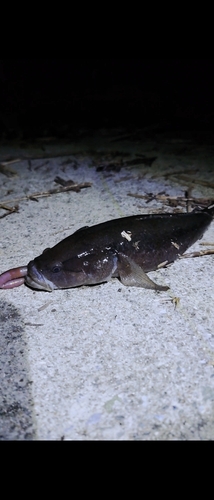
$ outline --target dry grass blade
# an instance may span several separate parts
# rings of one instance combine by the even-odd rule
[[[191,184],[198,184],[206,187],[213,188],[214,188],[214,183],[209,181],[206,181],[202,179],[195,179],[186,175],[180,175],[177,178],[179,181],[181,180],[185,182],[185,183],[187,182]],[[174,177],[176,178],[176,176]]]
[[[4,214],[0,216],[0,220],[1,219],[9,215],[11,215],[11,214],[19,211],[19,209],[18,205],[16,205],[13,207],[7,207],[6,205],[0,204],[0,208],[5,209],[3,210],[7,210],[7,213]]]
[[[26,196],[15,199],[4,201],[0,204],[0,208],[1,207],[6,203],[11,203],[23,201],[25,200],[38,201],[38,198],[47,197],[48,197],[54,194],[71,191],[80,192],[81,189],[84,189],[92,186],[92,183],[88,182],[84,182],[84,183],[77,184],[75,183],[71,185],[66,186],[62,186],[48,190],[49,191],[36,192]]]
[[[184,254],[179,257],[180,259],[185,258],[190,258],[199,257],[207,255],[211,255],[214,254],[214,250],[212,249],[208,249],[206,250],[198,251],[185,254]]]
[[[198,198],[182,196],[170,196],[162,194],[150,194],[152,193],[142,195],[135,193],[130,193],[130,192],[126,195],[133,197],[147,200],[147,202],[154,200],[160,201],[164,203],[170,203],[177,202],[177,204],[181,203],[185,204],[188,202],[192,202],[193,204],[207,206],[213,201],[212,199],[204,198]]]

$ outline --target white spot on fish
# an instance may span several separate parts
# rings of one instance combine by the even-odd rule
[[[179,250],[180,247],[181,246],[176,243],[172,241],[171,242],[171,243],[175,248]]]
[[[131,231],[127,231],[126,233],[126,231],[122,231],[121,234],[122,237],[126,239],[128,240],[126,241],[131,241],[132,237],[131,239],[132,234]]]
[[[139,250],[139,246],[137,245],[141,242],[139,241],[141,240],[137,241],[133,243],[133,247],[137,250]]]
[[[77,255],[78,258],[80,258],[84,256],[86,256],[91,252],[86,251],[84,252],[83,252]]]
[[[161,262],[157,267],[158,269],[164,267],[168,262],[168,260]]]

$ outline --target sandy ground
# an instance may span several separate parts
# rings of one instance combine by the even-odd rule
[[[156,282],[170,286],[169,291],[159,293],[149,290],[125,287],[116,279],[102,285],[55,291],[51,293],[34,291],[24,285],[16,289],[0,291],[0,438],[4,439],[143,440],[214,439],[214,317],[213,254],[198,258],[182,259],[170,266],[149,274]],[[29,145],[5,144],[0,147],[0,161],[20,158],[17,162],[4,167],[0,172],[0,203],[11,207],[18,204],[19,210],[1,219],[0,260],[0,271],[26,264],[46,248],[53,245],[79,228],[122,216],[162,211],[185,210],[185,205],[170,206],[157,199],[138,198],[127,194],[144,195],[148,193],[183,197],[186,190],[191,189],[192,197],[214,199],[214,149],[210,137],[153,135],[116,130],[110,134],[104,130],[99,133],[81,137],[77,141],[58,144],[51,142]],[[92,186],[77,193],[72,191],[35,198],[35,193],[40,193],[57,187],[56,176],[79,183],[89,182]],[[192,247],[191,251],[214,248],[214,223],[212,223],[203,238]],[[2,207],[0,215],[7,213]],[[144,158],[156,158],[153,162]]]

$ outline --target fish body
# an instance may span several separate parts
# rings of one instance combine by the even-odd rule
[[[155,270],[163,264],[171,263],[184,253],[188,247],[200,239],[212,220],[214,212],[214,204],[205,209],[189,213],[136,215],[112,220],[97,225],[83,227],[51,248],[47,249],[40,255],[28,264],[24,282],[31,287],[37,289],[50,291],[57,289],[75,287],[83,285],[92,285],[105,282],[115,277],[119,278],[124,285],[131,286],[137,286],[159,290],[165,290],[169,287],[158,285],[150,280],[145,273]]]

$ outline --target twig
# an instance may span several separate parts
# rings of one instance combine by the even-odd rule
[[[199,169],[195,169],[189,170],[187,172],[186,168],[185,170],[179,170],[175,171],[171,170],[169,172],[163,173],[163,176],[166,178],[174,176],[179,176],[185,174],[185,175],[188,174],[193,174],[195,175],[198,170]]]
[[[187,213],[191,212],[191,206],[190,201],[192,194],[192,187],[190,187],[185,191],[186,205],[186,211]]]
[[[193,252],[181,255],[179,258],[181,259],[184,258],[188,258],[201,257],[201,256],[214,254],[214,250],[210,249],[206,249],[208,250]]]
[[[1,208],[5,209],[6,211],[7,209],[7,213],[4,214],[0,216],[0,220],[1,219],[15,212],[18,212],[19,208],[18,205],[17,205],[13,207],[6,207],[6,206],[1,204],[0,207]]]
[[[29,195],[15,199],[3,201],[0,205],[1,206],[6,203],[10,203],[19,202],[25,200],[39,201],[36,199],[38,198],[47,197],[53,194],[57,194],[63,192],[73,191],[78,192],[82,189],[87,188],[92,186],[92,183],[88,182],[84,182],[84,183],[70,185],[68,186],[62,186],[55,188],[51,189],[47,191],[33,193]]]
[[[1,162],[1,165],[6,166],[10,165],[14,163],[20,162],[22,160],[19,158],[15,158],[17,159],[13,159],[4,161]]]
[[[22,161],[19,158],[17,159],[1,162],[0,163],[0,173],[8,177],[16,176],[17,174],[17,172],[12,169],[8,167],[8,165]]]
[[[195,179],[186,175],[179,175],[179,178],[176,180],[182,180],[186,182],[188,182],[192,184],[199,184],[206,187],[214,188],[214,183],[209,181],[207,181],[200,179]],[[175,177],[176,179],[176,176]]]
[[[201,241],[200,246],[214,246],[214,243],[210,242],[202,242]]]
[[[209,205],[212,201],[211,199],[201,198],[188,197],[180,196],[172,196],[155,194],[153,195],[149,194],[141,195],[133,193],[127,193],[127,195],[133,197],[138,198],[145,199],[149,201],[153,200],[153,199],[164,202],[170,202],[177,201],[178,203],[181,202],[186,204],[188,202],[192,202],[196,204]]]

